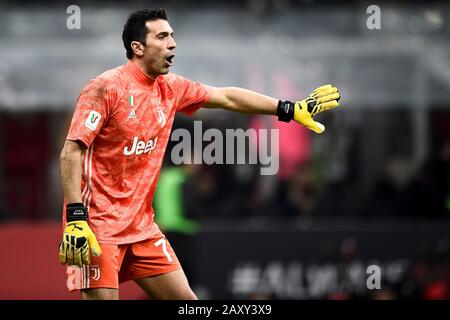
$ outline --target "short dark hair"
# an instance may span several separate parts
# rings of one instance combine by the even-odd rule
[[[131,13],[128,17],[126,22],[124,26],[122,37],[123,43],[126,50],[127,59],[131,59],[133,57],[134,53],[131,47],[131,41],[138,41],[145,45],[146,43],[146,36],[149,31],[146,26],[146,21],[153,21],[161,19],[164,20],[168,20],[167,15],[164,9],[157,9],[153,10],[149,9],[144,9]]]

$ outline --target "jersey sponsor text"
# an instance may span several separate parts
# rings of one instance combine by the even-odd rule
[[[127,147],[128,146],[124,147],[124,155],[129,156],[133,154],[139,155],[145,153],[149,153],[155,148],[157,143],[158,137],[151,139],[146,143],[144,142],[146,141],[138,141],[138,137],[134,137],[133,142],[131,148]]]

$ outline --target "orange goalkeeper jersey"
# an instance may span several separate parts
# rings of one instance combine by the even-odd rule
[[[190,115],[210,100],[212,93],[211,88],[174,74],[161,75],[152,80],[132,62],[126,64],[109,70],[89,82],[79,96],[67,138],[67,140],[80,140],[87,146],[82,159],[82,201],[89,209],[89,223],[99,241],[104,243],[121,244],[137,242],[149,238],[159,230],[154,221],[154,214],[152,203],[157,182],[175,114],[177,110]],[[62,216],[65,221],[65,204]]]

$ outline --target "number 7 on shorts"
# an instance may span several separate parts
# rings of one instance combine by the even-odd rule
[[[166,243],[166,239],[162,238],[160,239],[153,244],[157,247],[161,245],[162,245],[162,250],[164,254],[165,254],[169,262],[172,262],[173,259],[172,258],[167,250]]]

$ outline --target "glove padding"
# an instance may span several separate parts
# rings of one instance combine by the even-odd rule
[[[314,115],[323,111],[335,108],[335,107],[340,106],[338,102],[340,98],[339,90],[331,85],[324,85],[314,90],[306,99],[296,102],[294,106],[294,120],[317,133],[322,133],[325,129],[324,125],[320,123],[313,120]]]
[[[78,221],[68,222],[64,230],[63,239],[60,243],[59,250],[59,260],[61,264],[82,266],[82,264],[89,265],[90,263],[90,251],[95,256],[101,256],[101,248],[93,232],[86,221],[82,220]]]

